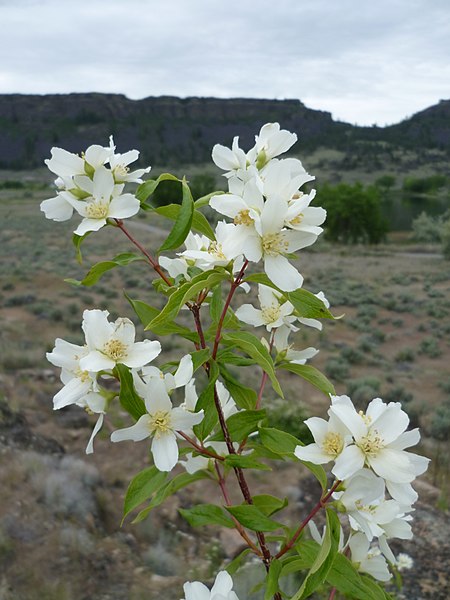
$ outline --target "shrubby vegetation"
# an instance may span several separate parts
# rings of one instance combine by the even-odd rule
[[[331,241],[349,244],[362,243],[377,244],[384,240],[388,229],[388,223],[383,214],[381,197],[379,189],[374,186],[365,188],[360,182],[352,185],[342,183],[335,186],[326,185],[320,188],[321,205],[327,210],[326,237]]]

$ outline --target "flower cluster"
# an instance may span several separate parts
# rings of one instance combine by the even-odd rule
[[[107,310],[84,310],[83,318],[84,345],[77,345],[58,338],[46,358],[61,370],[62,389],[53,397],[54,410],[74,404],[98,416],[85,452],[93,453],[93,444],[112,400],[118,396],[122,406],[134,420],[134,424],[112,431],[111,442],[150,440],[154,466],[135,476],[125,498],[126,515],[148,499],[151,504],[139,514],[144,518],[149,509],[180,488],[206,476],[220,487],[222,506],[208,503],[180,510],[189,523],[234,526],[248,548],[268,569],[268,595],[280,600],[285,595],[279,582],[289,551],[302,556],[302,532],[308,523],[313,539],[325,545],[317,560],[332,562],[338,550],[352,559],[344,565],[356,577],[356,569],[384,582],[390,578],[389,564],[399,571],[411,565],[407,557],[394,555],[389,545],[390,538],[410,539],[413,505],[418,497],[411,483],[427,469],[428,459],[405,450],[419,442],[419,430],[406,431],[410,420],[399,403],[384,403],[379,397],[370,402],[366,412],[357,411],[348,396],[332,396],[327,420],[315,417],[306,420],[315,442],[304,447],[294,436],[271,426],[264,412],[264,390],[268,379],[276,393],[283,396],[277,370],[295,372],[326,394],[334,387],[314,366],[299,367],[319,352],[314,348],[294,349],[288,338],[302,326],[323,329],[318,317],[331,316],[326,296],[301,290],[303,277],[290,261],[292,252],[312,245],[321,233],[326,211],[311,205],[316,191],[300,192],[300,188],[313,180],[297,158],[280,158],[298,139],[275,122],[263,125],[250,151],[241,150],[237,136],[229,148],[216,144],[211,156],[227,180],[228,192],[210,194],[209,206],[232,222],[220,220],[213,231],[197,211],[207,199],[194,203],[190,194],[185,194],[173,228],[162,248],[180,250],[175,257],[153,257],[124,227],[121,219],[137,214],[141,203],[134,194],[124,192],[126,183],[140,184],[150,168],[130,171],[129,164],[138,159],[138,151],[116,154],[112,136],[108,147],[92,145],[80,156],[55,147],[46,165],[57,177],[58,194],[40,205],[47,218],[57,221],[69,220],[75,211],[83,218],[74,233],[81,237],[108,224],[116,224],[145,257],[148,265],[163,279],[155,286],[168,297],[162,310],[139,301],[129,300],[143,325],[157,335],[178,335],[194,343],[196,351],[160,368],[151,364],[161,352],[160,341],[135,341],[136,331],[128,317],[109,322]],[[287,526],[276,553],[265,534],[283,527],[271,517],[288,503],[268,494],[252,496],[244,470],[266,468],[262,461],[269,459],[301,459],[323,484],[324,470],[311,466],[332,463],[333,485],[293,534]],[[184,584],[185,600],[238,600],[230,574],[220,571],[211,589],[197,581]],[[258,392],[242,384],[233,369],[248,366],[262,372]],[[258,282],[258,307],[246,302],[235,310],[232,302],[238,289],[248,290],[251,281]],[[326,504],[329,529],[321,535],[311,519]],[[194,330],[175,322],[182,308],[192,311]],[[236,505],[227,487],[235,475],[244,503]],[[242,324],[266,328],[268,339],[260,339],[242,329]],[[206,386],[198,396],[193,372],[202,365]],[[144,202],[161,178],[140,187],[137,196]],[[248,276],[249,263],[261,263],[265,272]],[[345,516],[346,542],[342,531],[338,542],[339,523],[336,511]],[[320,578],[306,576],[311,593],[321,584]],[[349,593],[344,572],[337,578],[345,596]],[[186,470],[180,475],[166,477],[178,464]],[[100,277],[106,266],[101,264],[90,272]],[[202,321],[205,305],[209,307],[208,326]],[[204,235],[188,232],[192,222]],[[310,574],[322,568],[315,560]],[[187,444],[180,452],[177,441]],[[367,578],[360,577],[362,589]],[[110,380],[119,380],[119,389]]]
[[[205,270],[218,266],[233,265],[233,272],[238,271],[245,260],[256,263],[263,261],[265,271],[272,282],[283,291],[297,290],[303,284],[303,277],[288,259],[290,253],[313,244],[322,231],[321,225],[326,218],[326,211],[319,207],[311,207],[310,203],[315,198],[315,189],[307,195],[299,191],[299,187],[315,178],[306,172],[299,160],[293,158],[281,159],[275,158],[290,149],[297,139],[296,135],[281,129],[278,123],[271,123],[263,126],[252,149],[246,153],[238,146],[238,138],[234,138],[232,149],[219,145],[214,146],[212,156],[216,165],[227,172],[228,193],[213,196],[208,204],[219,213],[232,219],[233,223],[219,222],[215,231],[216,241],[191,233],[185,241],[186,249],[174,259],[161,256],[160,263],[173,278],[180,275],[189,280],[189,266]]]
[[[305,194],[299,191],[300,187],[315,178],[306,172],[299,160],[294,158],[282,159],[275,158],[291,148],[297,139],[296,135],[280,128],[278,123],[265,124],[255,139],[255,145],[246,153],[240,148],[236,136],[231,149],[217,144],[213,149],[213,160],[218,167],[226,171],[225,175],[228,181],[228,193],[214,196],[210,199],[210,206],[218,212],[232,219],[240,244],[240,249],[246,260],[253,262],[263,261],[265,271],[270,280],[282,290],[291,291],[300,288],[304,279],[288,259],[289,254],[313,244],[322,231],[321,225],[327,214],[323,208],[309,206],[315,195],[315,191]]]
[[[54,183],[58,189],[56,197],[41,202],[41,209],[47,218],[56,221],[65,221],[71,219],[74,209],[83,219],[73,233],[81,236],[92,231],[97,231],[105,225],[108,219],[121,219],[131,217],[139,211],[140,202],[132,193],[123,193],[126,182],[142,183],[142,175],[150,171],[150,167],[131,171],[128,165],[138,159],[139,153],[136,149],[122,154],[116,154],[113,139],[111,135],[109,148],[93,144],[80,156],[56,147],[51,150],[52,158],[45,161],[49,169],[58,176]]]
[[[200,421],[204,415],[200,412],[195,414],[181,408],[173,409],[168,393],[173,389],[187,384],[192,375],[193,368],[190,354],[180,361],[180,365],[175,375],[167,374],[165,379],[159,369],[153,368],[157,373],[157,377],[150,377],[151,367],[145,367],[161,353],[160,342],[147,340],[135,342],[135,326],[128,318],[119,318],[113,323],[108,320],[109,311],[95,310],[84,310],[82,328],[85,335],[85,346],[79,346],[58,338],[53,351],[47,354],[47,359],[53,364],[61,368],[61,380],[64,386],[54,397],[54,409],[57,410],[72,404],[78,405],[99,416],[86,449],[87,453],[93,453],[93,443],[95,436],[101,428],[111,394],[108,389],[100,385],[99,379],[112,376],[116,365],[124,365],[133,370],[135,385],[145,402],[146,412],[133,427],[117,431],[112,434],[112,441],[119,441],[125,439],[141,439],[154,435],[152,450],[155,462],[160,470],[171,470],[178,460],[178,452],[174,431],[188,428]],[[137,373],[141,369],[143,380]]]
[[[410,420],[399,403],[384,403],[379,397],[371,401],[366,412],[357,411],[348,396],[332,396],[328,422],[315,416],[305,421],[314,438],[314,443],[307,446],[297,446],[295,453],[299,459],[317,464],[325,464],[333,461],[332,473],[340,484],[333,496],[339,509],[348,516],[351,534],[347,544],[354,562],[358,564],[360,570],[371,574],[378,579],[386,582],[390,577],[386,560],[395,565],[397,561],[387,542],[389,538],[411,539],[412,535],[410,523],[413,504],[418,497],[411,484],[416,477],[426,471],[429,459],[404,450],[418,443],[420,436],[417,429],[406,431]],[[377,538],[378,546],[373,543]]]

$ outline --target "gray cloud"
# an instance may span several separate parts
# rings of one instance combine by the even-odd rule
[[[0,50],[0,93],[61,93],[91,91],[124,93],[133,99],[156,95],[281,98],[299,98],[309,106],[331,111],[336,119],[366,124],[395,122],[450,95],[449,36],[450,5],[443,0],[380,0],[375,3],[369,0],[259,0],[229,0],[225,3],[206,0],[107,0],[58,0],[17,0],[13,3],[0,0],[0,18],[3,26]]]

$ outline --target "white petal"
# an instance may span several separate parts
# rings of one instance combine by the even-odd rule
[[[185,596],[185,600],[211,600],[210,592],[204,584],[200,582],[188,582],[184,584],[183,588]]]
[[[352,445],[345,448],[337,458],[332,472],[338,480],[344,480],[350,477],[363,467],[365,458],[363,452],[356,446]]]
[[[155,377],[150,379],[147,384],[146,389],[145,405],[149,414],[154,414],[157,412],[172,412],[172,403],[166,389],[164,378]]]
[[[328,422],[321,418],[317,417],[311,417],[304,421],[304,422],[310,430],[316,443],[321,444],[323,440],[327,434],[329,430]]]
[[[262,318],[262,311],[257,309],[249,304],[243,304],[236,310],[235,314],[237,318],[245,323],[252,325],[256,327],[260,326],[264,324],[264,320]]]
[[[102,413],[101,413],[95,425],[92,433],[87,445],[86,450],[85,449],[86,454],[90,454],[94,452],[93,444],[94,440],[95,437],[100,430],[102,426],[104,418],[104,414]]]
[[[59,222],[65,221],[71,218],[73,214],[73,206],[67,202],[64,198],[59,195],[53,198],[45,200],[40,204],[40,210],[44,213],[46,218]]]
[[[178,461],[178,448],[175,436],[171,431],[153,438],[151,450],[153,455],[155,466],[161,471],[170,471],[174,468]]]
[[[283,291],[294,291],[300,288],[303,283],[303,277],[294,266],[290,263],[286,257],[280,255],[274,256],[264,255],[264,268],[267,275],[272,282]]]
[[[74,231],[75,235],[82,236],[89,232],[93,231],[97,231],[106,225],[106,218],[98,219],[84,218],[78,227]]]
[[[84,160],[77,155],[57,147],[53,147],[51,150],[51,159],[44,160],[50,171],[62,177],[67,176],[72,176],[77,173],[80,174],[84,172]]]
[[[118,442],[126,440],[131,440],[135,442],[140,441],[150,436],[150,432],[149,423],[150,419],[149,415],[142,415],[139,419],[133,426],[125,428],[120,429],[112,432],[111,437],[111,442]]]
[[[109,370],[114,368],[117,362],[110,358],[101,352],[97,350],[93,350],[80,360],[80,367],[83,371],[87,371],[97,373],[103,370]]]
[[[211,589],[211,596],[213,597],[214,594],[221,594],[226,597],[227,597],[233,586],[233,581],[231,577],[227,571],[222,571],[218,573],[213,586]]]
[[[380,416],[371,423],[371,430],[377,430],[383,438],[385,444],[389,444],[398,438],[406,429],[409,423],[409,417],[400,407],[400,403],[390,403]]]
[[[130,217],[138,213],[140,207],[140,203],[134,195],[128,193],[112,199],[109,206],[108,215],[109,217],[114,218],[121,219]]]
[[[145,341],[134,343],[128,352],[126,357],[121,362],[131,368],[138,368],[143,366],[154,360],[154,358],[160,354],[161,350],[161,343],[157,341],[143,340]]]
[[[401,504],[410,506],[416,502],[418,498],[418,494],[413,488],[410,483],[398,483],[387,480],[386,485],[390,495]]]
[[[89,349],[102,349],[107,342],[108,342],[114,331],[114,325],[107,320],[109,312],[104,310],[95,309],[91,310],[85,310],[83,313],[83,317],[82,328],[85,334],[86,342]]]
[[[75,377],[64,386],[53,398],[53,406],[54,410],[58,410],[66,406],[79,402],[92,388],[92,381],[83,381],[79,378]]]
[[[376,473],[387,480],[399,483],[409,483],[415,479],[415,473],[411,462],[408,457],[408,453],[401,451],[384,448],[379,451],[376,456],[371,456],[367,457],[368,462]]]
[[[325,464],[331,461],[332,457],[328,454],[326,454],[318,444],[313,443],[306,446],[297,446],[294,451],[294,453],[300,460],[310,462],[316,464]]]
[[[198,411],[200,412],[194,413],[190,412],[180,407],[178,407],[172,410],[171,415],[172,428],[176,431],[182,431],[187,430],[191,428],[201,422],[204,416],[203,410]]]
[[[191,354],[186,354],[188,355],[183,356],[176,371],[174,375],[175,383],[175,387],[178,388],[187,385],[192,378],[193,372],[193,364]]]

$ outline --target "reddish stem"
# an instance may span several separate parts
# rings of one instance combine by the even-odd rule
[[[152,267],[169,286],[173,286],[173,283],[166,275],[158,263],[147,251],[132,235],[126,228],[123,224],[123,221],[119,219],[114,219],[117,225],[134,245],[138,248],[141,253],[145,256]]]
[[[209,450],[202,445],[197,443],[195,440],[182,431],[177,431],[177,433],[187,441],[191,445],[201,454],[220,461],[224,461],[225,459],[224,457],[219,455],[214,452]]]
[[[292,537],[281,549],[276,555],[275,558],[279,558],[291,549],[295,544],[300,535],[306,526],[319,511],[321,509],[325,506],[338,486],[342,483],[341,480],[337,480],[333,485],[326,495],[321,497],[319,501],[309,514],[302,522]]]
[[[256,554],[262,558],[262,554],[261,552],[247,534],[245,530],[239,521],[232,515],[230,515],[235,525],[238,532],[247,544],[252,550]],[[231,500],[229,497],[228,492],[226,488],[226,482],[220,470],[219,465],[216,460],[215,464],[215,468],[218,478],[218,482],[222,492],[225,502],[226,506],[231,506],[232,504]]]
[[[218,348],[220,342],[223,324],[227,311],[232,299],[235,292],[241,283],[245,272],[245,270],[248,265],[248,260],[246,260],[243,265],[240,271],[231,285],[230,290],[227,297],[218,323],[213,350],[212,357],[214,360],[217,354]]]

